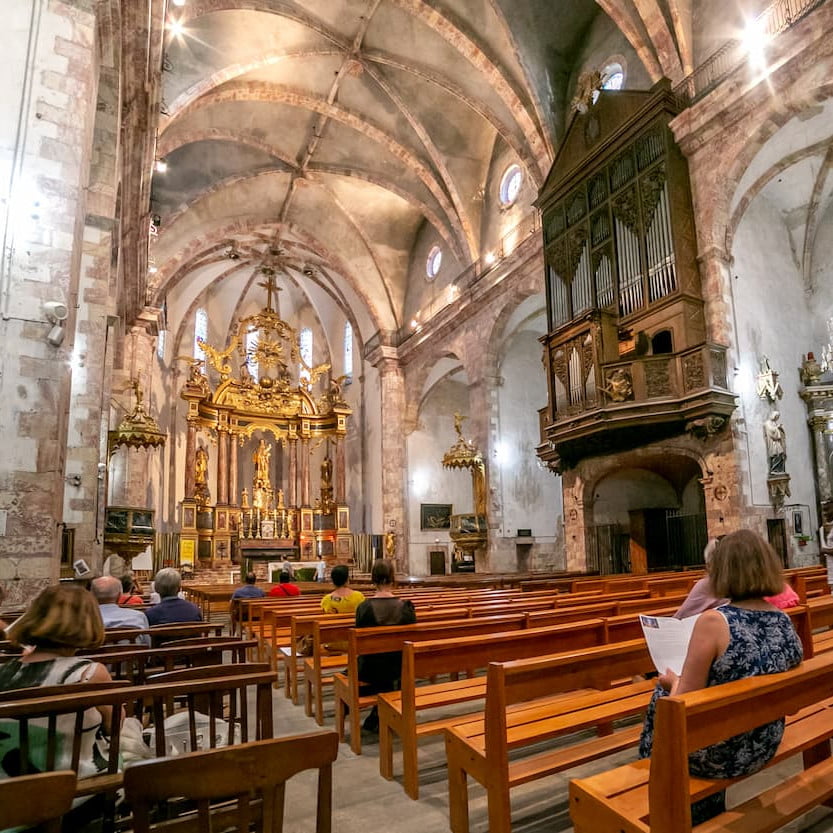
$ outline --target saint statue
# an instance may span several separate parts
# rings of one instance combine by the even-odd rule
[[[321,464],[321,484],[322,488],[330,487],[332,482],[332,463],[328,455],[325,457]]]
[[[285,498],[283,489],[278,489],[277,496],[277,510],[285,510]]]
[[[244,487],[242,491],[241,502],[241,508],[246,509],[250,508],[249,500],[249,496],[248,489]]]
[[[780,416],[779,412],[775,409],[763,424],[767,450],[770,474],[781,474],[785,472],[786,449],[784,429],[779,420]]]
[[[388,532],[385,536],[385,557],[392,560],[395,556],[396,550],[396,538],[394,532]]]
[[[271,484],[269,470],[271,451],[271,446],[267,445],[265,441],[261,439],[257,448],[253,455],[253,461],[255,464],[255,477],[254,486],[255,490],[271,490]]]
[[[205,447],[201,446],[196,450],[195,459],[195,485],[204,487],[207,483],[208,463],[208,454]]]

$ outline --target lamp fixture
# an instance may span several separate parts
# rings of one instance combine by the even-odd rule
[[[167,170],[167,162],[163,159],[157,159],[155,162],[155,168],[156,172],[161,173],[165,173]]]
[[[68,318],[68,308],[63,302],[55,301],[48,301],[43,304],[44,310],[48,321],[53,325],[47,334],[46,339],[49,344],[57,348],[61,346],[65,336],[65,328],[62,323]]]

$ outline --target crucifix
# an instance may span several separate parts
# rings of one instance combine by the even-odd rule
[[[278,292],[283,290],[275,284],[275,271],[269,267],[265,267],[262,271],[265,276],[266,274],[266,281],[258,284],[258,286],[265,288],[267,291],[267,302],[266,309],[273,313],[272,302],[273,291],[276,297]]]

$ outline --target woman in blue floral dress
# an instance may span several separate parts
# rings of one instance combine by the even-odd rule
[[[668,694],[679,694],[753,676],[783,672],[797,665],[802,660],[802,646],[789,617],[762,598],[778,594],[783,587],[783,578],[778,558],[772,547],[757,534],[749,530],[742,530],[724,537],[716,547],[710,565],[710,577],[716,596],[730,599],[727,605],[703,612],[694,627],[685,662],[680,677],[669,669],[661,675],[646,715],[639,750],[640,757],[650,757],[653,739],[653,726],[656,700]],[[689,756],[689,770],[694,775],[709,778],[730,778],[752,773],[764,767],[774,755],[783,736],[784,718],[696,751]],[[726,797],[722,792],[692,805],[692,822],[698,824],[723,811]]]

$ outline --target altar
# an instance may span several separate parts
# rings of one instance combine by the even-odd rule
[[[180,506],[180,564],[216,565],[249,560],[351,561],[353,552],[346,495],[344,439],[351,410],[341,394],[344,377],[334,378],[327,363],[315,364],[301,350],[298,334],[273,308],[273,298],[279,290],[274,280],[282,254],[274,249],[259,270],[265,275],[266,305],[259,313],[240,319],[230,343],[221,348],[198,339],[206,358],[192,360],[189,375],[180,395],[188,403],[184,493]]]

